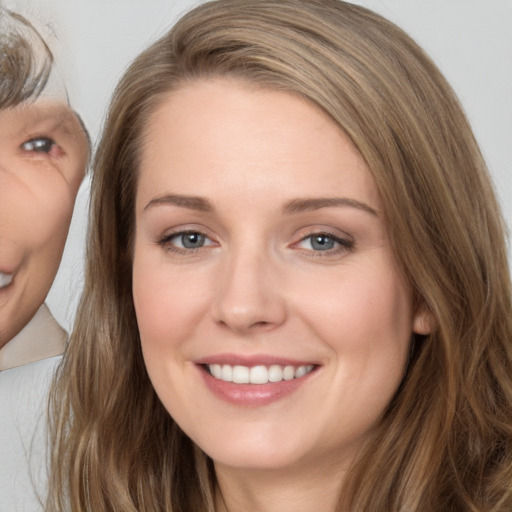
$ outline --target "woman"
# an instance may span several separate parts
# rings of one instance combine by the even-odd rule
[[[88,156],[88,141],[80,121],[67,102],[66,92],[56,74],[50,49],[32,25],[21,16],[0,7],[0,411],[0,509],[25,511],[41,509],[41,497],[36,494],[44,487],[45,422],[44,417],[49,385],[54,370],[65,348],[67,336],[44,303],[58,268],[66,239],[76,194],[85,172]]]
[[[53,56],[45,42],[29,22],[17,14],[0,8],[1,35],[0,44],[0,164],[1,172],[0,235],[0,371],[61,354],[65,346],[66,334],[56,323],[45,306],[40,310],[56,274],[64,247],[76,195],[87,165],[89,143],[79,116],[69,107],[66,91],[53,65]],[[39,325],[51,324],[47,331],[50,336],[35,340],[22,331],[35,316]],[[39,329],[32,327],[32,335]]]
[[[366,9],[335,0],[219,1],[197,7],[132,64],[116,90],[96,160],[85,288],[71,342],[54,389],[53,478],[48,510],[215,511],[270,510],[374,511],[509,510],[512,505],[512,366],[510,285],[501,217],[480,152],[453,92],[430,60],[400,29]]]

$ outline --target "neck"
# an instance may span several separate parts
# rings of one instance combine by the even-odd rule
[[[346,468],[332,467],[327,468],[315,465],[309,465],[301,469],[285,470],[274,470],[270,469],[248,470],[223,466],[219,464],[215,464],[218,486],[216,496],[216,512],[281,512],[285,510],[292,510],[296,512],[310,512],[314,510],[333,512],[339,510],[340,491],[346,474]]]

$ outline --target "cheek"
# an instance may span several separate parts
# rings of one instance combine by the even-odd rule
[[[171,266],[164,263],[165,255],[150,254],[154,251],[138,250],[136,245],[133,266],[133,300],[142,344],[145,352],[152,351],[159,352],[173,350],[178,345],[186,341],[190,337],[206,307],[207,299],[205,280],[197,270],[186,272],[181,268],[173,272]]]
[[[40,175],[31,182],[23,182],[19,180],[9,180],[1,194],[1,202],[2,232],[20,247],[33,252],[35,257],[39,253],[59,258],[65,242],[72,214],[74,201],[74,192],[60,180],[44,179]]]
[[[412,330],[412,297],[408,287],[404,285],[397,272],[389,265],[367,266],[360,271],[356,268],[347,268],[334,278],[315,281],[315,289],[306,294],[302,294],[300,309],[305,322],[312,331],[327,344],[346,372],[354,377],[353,382],[370,381],[382,374],[396,373],[400,377],[407,357]]]
[[[145,365],[155,390],[168,410],[178,414],[183,410],[188,410],[196,398],[190,386],[184,387],[180,378],[187,364],[187,343],[193,336],[198,324],[203,317],[205,308],[201,283],[196,273],[189,275],[185,272],[171,272],[168,265],[159,264],[144,251],[138,252],[136,247],[134,256],[132,293]]]
[[[411,300],[409,292],[399,279],[394,272],[372,272],[367,269],[363,272],[353,272],[349,269],[336,276],[328,276],[324,281],[317,279],[313,290],[310,286],[307,294],[302,293],[301,298],[311,312],[310,318],[323,318],[318,323],[328,329],[352,332],[355,336],[362,331],[366,331],[375,329],[383,332],[408,330],[411,325]]]
[[[350,432],[356,437],[365,432],[376,422],[388,405],[402,381],[408,356],[412,329],[412,319],[411,294],[398,277],[396,272],[385,269],[381,271],[367,266],[364,273],[352,268],[328,282],[317,281],[314,288],[322,284],[323,294],[317,289],[309,294],[312,299],[303,302],[301,307],[303,322],[316,339],[321,339],[328,347],[331,355],[326,370],[330,376],[332,393],[325,396],[323,401],[328,402],[322,414],[334,414],[337,421],[330,422],[332,439],[338,439],[339,431]],[[338,282],[334,288],[332,282]]]
[[[52,284],[59,266],[66,241],[72,213],[73,204],[70,197],[62,197],[58,199],[54,198],[43,206],[40,202],[32,211],[33,215],[26,231],[22,232],[24,236],[20,243],[24,245],[25,252],[28,256],[31,287],[34,293],[39,290],[44,299]]]
[[[73,198],[66,194],[61,194],[58,199],[46,204],[46,208],[41,207],[41,213],[37,216],[37,220],[34,224],[34,230],[38,230],[41,235],[40,241],[42,245],[52,245],[56,250],[59,245],[61,249],[65,242],[70,223],[73,210]],[[61,250],[55,251],[60,254]]]
[[[7,302],[0,305],[5,307],[4,312],[8,318],[0,323],[7,327],[6,340],[10,338],[26,325],[37,309],[44,301],[55,277],[61,258],[71,217],[73,204],[71,195],[58,187],[42,187],[35,191],[26,187],[13,187],[11,182],[7,191],[2,190],[0,201],[0,248],[7,259],[18,265],[13,293]]]

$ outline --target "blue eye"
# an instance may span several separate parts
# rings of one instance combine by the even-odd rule
[[[171,250],[179,251],[199,249],[206,246],[210,246],[215,243],[204,234],[196,231],[184,231],[165,236],[160,242],[160,244]]]
[[[329,250],[333,249],[336,243],[333,237],[323,234],[315,235],[310,237],[310,243],[313,250],[322,251]]]
[[[193,249],[201,247],[205,245],[206,236],[202,234],[195,232],[191,232],[187,233],[183,233],[175,237],[179,242],[175,244],[187,249]]]
[[[353,247],[353,241],[345,239],[326,233],[314,233],[304,238],[297,244],[299,248],[317,252],[334,252],[352,249]]]
[[[45,137],[38,137],[25,142],[20,146],[23,150],[32,152],[41,153],[45,153],[49,154],[52,150],[56,143],[52,139]]]

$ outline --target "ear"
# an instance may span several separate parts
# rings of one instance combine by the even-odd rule
[[[413,319],[413,333],[420,335],[429,335],[434,331],[437,324],[436,320],[433,314],[426,304],[421,305],[423,306],[418,307]]]

